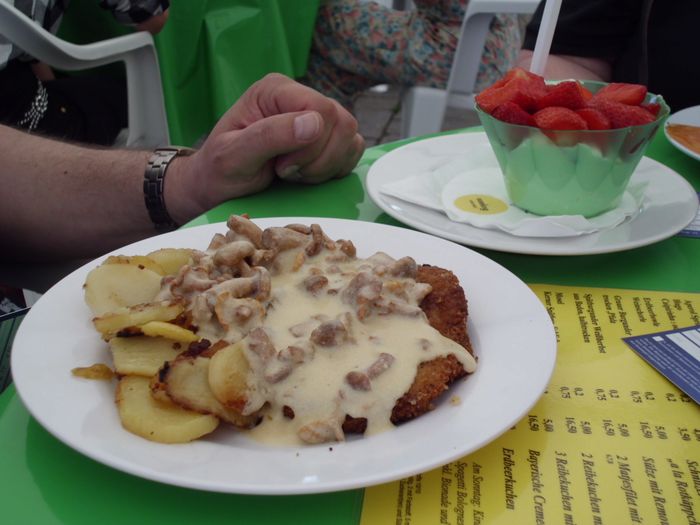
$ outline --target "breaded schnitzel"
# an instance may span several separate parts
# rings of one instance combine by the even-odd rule
[[[473,352],[467,332],[468,309],[465,294],[457,278],[451,271],[430,265],[418,266],[417,282],[430,284],[433,290],[419,303],[430,324],[444,336],[458,343],[473,356]],[[396,424],[413,419],[433,409],[433,403],[455,381],[467,375],[462,365],[453,354],[424,362],[419,365],[415,378],[409,390],[396,402],[391,415],[391,422]],[[348,416],[343,425],[343,431],[351,433],[363,433],[366,427],[365,418],[353,418]]]

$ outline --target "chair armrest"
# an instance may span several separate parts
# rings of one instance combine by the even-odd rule
[[[61,70],[85,70],[118,61],[123,61],[126,67],[129,131],[127,139],[127,146],[152,147],[169,144],[169,135],[163,97],[159,66],[152,36],[147,32],[138,32],[84,45],[78,45],[62,40],[43,28],[10,4],[0,0],[0,34],[27,53],[37,59]]]
[[[124,55],[143,47],[153,46],[153,40],[150,34],[146,32],[138,32],[85,45],[78,45],[62,40],[43,28],[10,4],[0,0],[0,33],[28,54],[59,69],[70,70],[78,70],[92,68],[123,59]]]

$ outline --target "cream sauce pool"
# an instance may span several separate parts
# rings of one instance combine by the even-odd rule
[[[346,415],[367,419],[366,436],[394,428],[389,418],[397,400],[410,389],[420,362],[454,353],[468,373],[475,371],[476,361],[466,350],[431,327],[418,305],[426,292],[425,286],[410,278],[391,275],[383,264],[387,261],[381,256],[379,264],[357,259],[337,263],[324,261],[326,251],[309,260],[297,271],[285,271],[272,277],[272,296],[263,325],[276,350],[294,347],[304,350],[303,359],[284,379],[271,383],[263,379],[269,368],[247,345],[246,354],[254,372],[249,381],[254,405],[266,403],[262,423],[247,433],[254,439],[269,444],[281,445],[333,441],[343,438],[341,426]],[[381,282],[380,306],[369,313],[361,312],[357,301],[349,291],[360,273]],[[314,332],[324,321],[339,329],[339,336],[329,344],[318,344],[312,341]],[[347,380],[350,373],[366,377],[369,369],[374,378],[354,386]],[[304,284],[323,277],[329,282],[312,294]],[[292,407],[294,418],[286,416],[282,407]],[[364,291],[361,287],[355,295],[362,296]]]
[[[416,262],[408,257],[396,260],[380,252],[366,259],[358,259],[350,241],[330,241],[317,227],[271,228],[261,232],[245,218],[231,217],[227,236],[216,235],[207,251],[194,254],[192,264],[182,268],[177,276],[165,280],[158,300],[184,300],[201,337],[239,345],[250,370],[222,368],[224,377],[232,371],[244,375],[242,398],[238,386],[232,399],[210,384],[216,403],[241,411],[244,415],[261,414],[261,423],[246,433],[257,441],[278,445],[293,445],[344,440],[342,425],[347,415],[367,420],[367,436],[393,428],[390,418],[395,403],[410,389],[420,363],[453,353],[468,373],[474,372],[477,363],[468,351],[431,327],[419,306],[431,286],[416,282]]]

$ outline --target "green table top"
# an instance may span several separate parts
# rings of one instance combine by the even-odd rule
[[[273,497],[230,495],[189,490],[148,481],[117,471],[86,458],[59,442],[32,420],[11,386],[0,398],[0,469],[5,490],[0,491],[0,516],[4,523],[77,524],[98,522],[103,524],[146,523],[190,524],[247,523],[264,524],[287,523],[355,525],[359,522],[363,495],[362,490],[306,496]],[[674,237],[656,244],[621,253],[573,257],[550,257],[512,254],[478,250],[506,267],[526,282],[694,292],[700,292],[700,239]],[[230,213],[248,213],[253,217],[296,216],[340,217],[392,224],[399,224],[372,203],[364,192],[363,183],[369,167],[382,155],[407,141],[373,147],[367,151],[352,176],[315,187],[301,187],[280,182],[264,193],[222,204],[191,223],[195,225],[226,220]],[[696,189],[700,189],[700,163],[677,151],[659,133],[647,154],[682,174]]]

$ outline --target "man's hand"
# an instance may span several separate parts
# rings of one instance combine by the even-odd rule
[[[153,35],[157,34],[162,30],[166,23],[169,15],[167,10],[163,11],[165,12],[153,16],[147,20],[136,25],[136,29],[139,31],[147,31]]]
[[[357,122],[353,116],[335,101],[282,75],[270,74],[249,88],[230,110],[221,118],[199,151],[191,157],[179,159],[172,167],[176,168],[178,181],[177,186],[186,190],[186,194],[173,196],[179,203],[184,199],[194,199],[204,211],[225,200],[259,191],[267,187],[276,176],[291,181],[306,183],[318,183],[350,173],[364,152],[364,140],[357,132]],[[172,201],[165,195],[170,210]],[[166,184],[172,188],[176,185]]]

